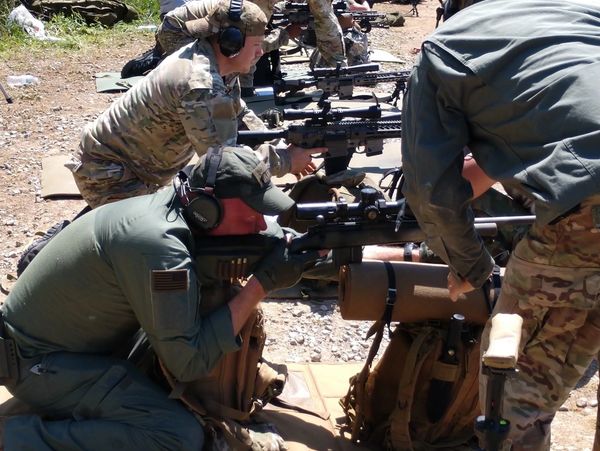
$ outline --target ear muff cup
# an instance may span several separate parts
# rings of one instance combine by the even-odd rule
[[[239,53],[245,44],[245,34],[239,27],[230,25],[220,31],[218,39],[219,48],[222,54],[227,57],[233,57]],[[241,22],[243,0],[230,0],[230,3],[228,13],[228,17],[231,22]]]
[[[190,181],[187,174],[181,171],[176,175],[179,183],[175,188],[176,193],[182,204],[185,217],[189,224],[193,227],[203,230],[210,230],[216,227],[221,223],[223,215],[223,210],[222,205],[218,198],[214,195],[214,190],[217,174],[222,157],[222,153],[211,148],[205,157],[206,161],[206,181],[202,187],[190,187]]]
[[[192,190],[189,197],[191,198],[190,202],[185,208],[185,213],[188,220],[192,222],[194,226],[203,230],[210,230],[218,226],[221,222],[223,213],[221,203],[213,194],[200,190]]]
[[[218,42],[220,50],[223,55],[227,57],[232,57],[238,54],[245,45],[245,35],[240,29],[236,27],[231,26],[222,30],[219,36]]]

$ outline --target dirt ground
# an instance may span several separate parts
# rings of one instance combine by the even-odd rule
[[[101,72],[117,72],[128,59],[152,46],[153,35],[140,32],[121,39],[106,47],[91,46],[80,50],[49,50],[42,52],[21,52],[0,60],[0,81],[14,99],[14,104],[7,104],[0,98],[0,302],[4,300],[13,283],[18,256],[38,231],[44,231],[59,220],[73,217],[85,204],[80,200],[63,200],[45,201],[40,197],[42,159],[48,156],[68,153],[76,148],[83,125],[94,120],[119,94],[99,94],[95,91],[94,74]],[[290,339],[301,349],[303,344],[296,338],[290,338],[290,330],[300,317],[309,318],[309,314],[317,312],[322,317],[332,316],[322,333],[330,335],[332,330],[363,331],[365,326],[343,322],[333,302],[318,304],[298,301],[294,303],[269,302],[264,305],[269,318],[269,340],[266,352],[276,360],[309,361],[313,357],[309,348],[297,352],[290,350]],[[574,391],[553,424],[553,450],[591,450],[595,430],[596,394],[598,383],[597,371],[592,375],[584,386]],[[434,29],[437,0],[423,0],[419,7],[419,18],[409,14],[410,6],[377,2],[375,9],[386,12],[400,11],[406,14],[405,27],[373,30],[370,37],[373,46],[384,49],[404,59],[408,68],[415,58],[422,39]],[[6,76],[27,73],[39,77],[40,84],[21,88],[9,88],[6,83]],[[319,356],[320,361],[354,359],[359,351],[337,352],[327,348]],[[350,346],[342,336],[334,347]],[[332,340],[319,342],[324,347]],[[314,333],[308,329],[307,335]]]

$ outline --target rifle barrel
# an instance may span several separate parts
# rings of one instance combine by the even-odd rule
[[[239,130],[237,137],[237,143],[240,144],[247,145],[252,147],[256,145],[264,143],[276,139],[283,138],[287,138],[288,134],[288,130],[261,130],[257,131],[247,130]]]
[[[514,225],[523,225],[532,224],[535,222],[536,216],[534,215],[522,215],[520,216],[511,216],[489,217],[478,217],[474,219],[475,224],[492,223],[499,225],[509,224]]]

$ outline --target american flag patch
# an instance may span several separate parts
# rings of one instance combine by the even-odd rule
[[[155,291],[170,291],[187,290],[188,286],[188,270],[184,269],[178,270],[151,270],[151,279],[152,289]]]

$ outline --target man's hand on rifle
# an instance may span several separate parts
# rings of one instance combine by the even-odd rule
[[[352,0],[348,2],[350,12],[351,11],[369,11],[372,9],[371,8],[368,2],[366,1],[361,2]]]
[[[288,247],[293,235],[290,233],[285,236],[267,255],[262,258],[254,272],[254,276],[260,283],[265,293],[295,285],[300,279],[305,270],[313,266],[321,257],[321,252],[311,250],[298,253],[294,253],[290,252]]]
[[[351,14],[342,14],[338,16],[338,21],[340,25],[340,27],[344,30],[346,30],[353,27],[354,21],[354,20]]]
[[[448,275],[448,280],[447,284],[449,292],[449,296],[452,301],[455,302],[458,300],[459,296],[463,294],[474,290],[475,288],[466,280],[460,278],[451,272]]]
[[[327,152],[327,147],[320,147],[307,149],[291,144],[287,148],[291,157],[291,168],[290,172],[298,177],[299,180],[303,176],[305,176],[314,173],[316,170],[316,166],[312,161],[312,155]]]

